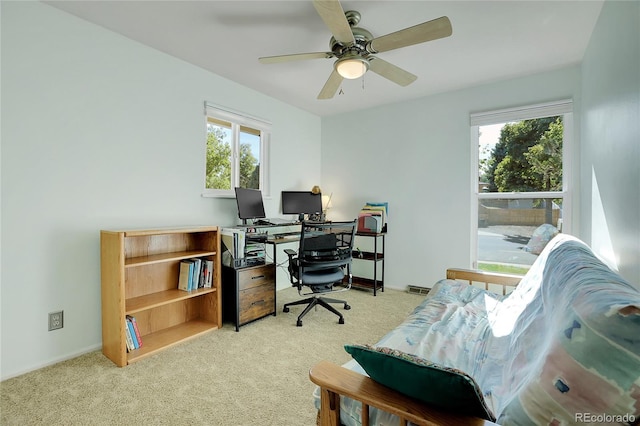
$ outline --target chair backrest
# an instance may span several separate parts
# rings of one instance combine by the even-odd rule
[[[353,246],[357,224],[356,220],[348,222],[329,222],[323,223],[303,222],[301,226],[301,232],[298,256],[300,266],[314,268],[326,267],[326,268],[339,266],[351,263]]]

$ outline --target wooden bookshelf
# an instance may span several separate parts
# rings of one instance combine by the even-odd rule
[[[217,226],[142,230],[114,231],[101,230],[101,277],[103,354],[119,366],[124,366],[177,344],[222,327],[220,248],[220,234]],[[211,288],[202,288],[188,292],[177,289],[180,261],[193,258],[213,260],[214,268]],[[126,315],[135,316],[143,344],[140,348],[128,352],[126,347],[125,320]]]

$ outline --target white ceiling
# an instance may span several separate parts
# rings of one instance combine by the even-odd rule
[[[334,59],[321,59],[264,65],[258,62],[257,57],[296,53],[329,51],[330,33],[310,1],[148,1],[52,1],[48,4],[114,31],[139,42],[312,113],[324,116],[422,97],[427,95],[558,68],[580,62],[602,6],[602,0],[506,1],[401,1],[397,0],[377,1],[342,0],[343,10],[358,10],[362,16],[359,26],[367,29],[376,37],[443,16],[449,16],[454,34],[446,38],[378,54],[382,58],[418,76],[417,82],[403,88],[369,71],[362,79],[344,81],[341,88],[344,93],[327,100],[316,100],[317,96],[332,70]]]

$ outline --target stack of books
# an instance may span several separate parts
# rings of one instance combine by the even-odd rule
[[[125,322],[126,346],[128,353],[136,349],[139,349],[143,344],[142,340],[135,317],[126,314]]]
[[[178,284],[178,289],[185,291],[192,291],[201,288],[211,288],[212,284],[214,269],[214,265],[213,261],[206,258],[196,258],[194,259],[188,259],[180,261],[180,266]]]

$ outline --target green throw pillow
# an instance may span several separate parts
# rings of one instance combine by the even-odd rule
[[[486,405],[480,389],[473,378],[461,371],[433,363],[425,359],[396,350],[390,348],[358,345],[345,345],[345,350],[354,358],[373,380],[404,394],[424,402],[446,410],[494,421],[494,416]]]

